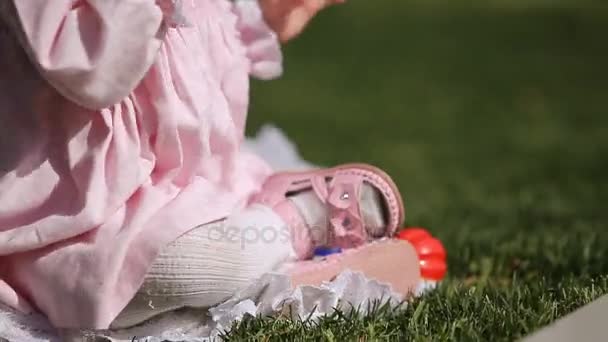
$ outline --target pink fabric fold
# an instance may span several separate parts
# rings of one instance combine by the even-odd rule
[[[268,80],[279,77],[283,73],[282,64],[282,55],[278,38],[276,33],[270,29],[264,20],[260,7],[257,1],[253,0],[239,0],[234,3],[234,11],[238,17],[237,27],[241,34],[241,38],[247,50],[247,55],[250,62],[250,73],[255,77],[264,80]]]
[[[272,35],[251,29],[264,22],[256,21],[224,0],[201,0],[183,1],[185,16],[191,26],[162,29],[163,13],[153,0],[4,0],[0,8],[0,120],[0,287],[0,301],[27,312],[31,306],[45,314],[57,327],[106,328],[137,291],[149,266],[161,248],[195,226],[217,220],[242,207],[271,171],[262,160],[241,150],[248,106],[249,74],[267,78],[280,75],[280,50],[277,43],[270,49]]]
[[[85,1],[65,0],[19,0],[13,2],[24,33],[22,44],[29,47],[27,50],[44,78],[56,88],[61,94],[84,107],[97,110],[120,102],[139,83],[153,62],[161,42],[157,37],[162,19],[162,13],[152,0],[89,0]]]
[[[183,0],[155,0],[163,13],[163,20],[165,24],[169,27],[173,28],[180,27],[187,27],[191,26],[185,16],[183,4]]]

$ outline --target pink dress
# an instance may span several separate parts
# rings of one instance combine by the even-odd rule
[[[249,195],[256,191],[271,170],[261,160],[240,150],[247,115],[249,74],[267,79],[281,74],[281,52],[275,36],[263,22],[257,3],[248,0],[236,5],[224,0],[184,0],[182,12],[191,26],[165,29],[162,10],[151,0],[1,0],[0,11],[5,14],[0,23],[0,301],[21,311],[39,310],[57,327],[107,328],[137,291],[148,268],[161,248],[195,226],[222,218],[243,206]]]

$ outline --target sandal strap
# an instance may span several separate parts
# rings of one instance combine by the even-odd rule
[[[321,201],[327,206],[329,221],[331,227],[331,231],[329,245],[334,246],[348,248],[360,246],[368,240],[368,236],[363,221],[359,203],[360,193],[364,178],[358,175],[338,173],[331,177],[333,178],[328,183],[323,175],[318,175],[311,178],[311,182],[314,192]]]

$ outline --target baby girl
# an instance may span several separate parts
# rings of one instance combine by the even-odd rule
[[[274,174],[263,161],[241,149],[248,106],[249,75],[269,80],[282,74],[280,43],[295,37],[318,11],[341,0],[244,0],[233,3],[226,0],[3,0],[0,9],[0,302],[24,312],[43,312],[56,327],[101,329],[135,325],[157,314],[185,306],[206,307],[216,305],[264,273],[277,270],[289,272],[288,262],[311,259],[318,247],[350,249],[393,234],[403,221],[403,205],[397,188],[387,175],[372,166],[354,164],[307,172]],[[400,257],[412,271],[403,288],[417,281],[417,259],[409,244],[388,244],[372,263],[369,255],[359,258],[361,271],[391,267],[383,256]],[[295,272],[293,284],[326,281],[346,266],[356,268],[357,257],[336,263],[331,272]]]

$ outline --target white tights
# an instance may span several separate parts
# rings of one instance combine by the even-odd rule
[[[282,219],[269,208],[261,205],[254,205],[224,220],[197,227],[167,246],[156,259],[148,273],[140,290],[112,324],[112,328],[121,328],[136,325],[158,314],[187,306],[202,308],[214,306],[224,301],[253,280],[275,269],[288,259],[294,256],[288,229],[283,223]]]

